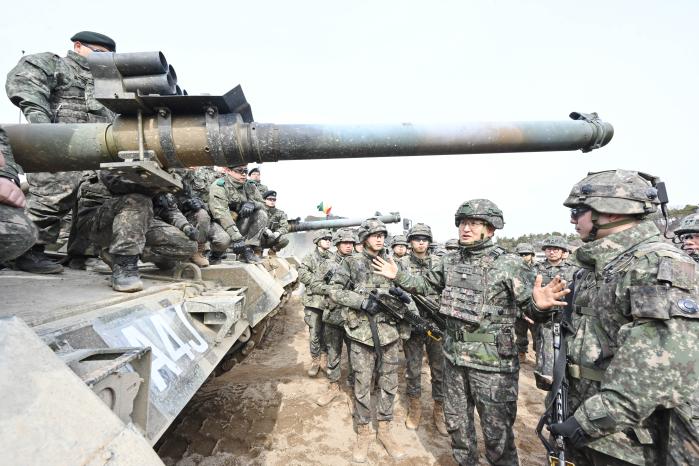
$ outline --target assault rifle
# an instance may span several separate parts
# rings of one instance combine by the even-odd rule
[[[552,436],[552,439],[547,439],[542,432],[544,427],[552,424],[563,423],[568,417],[568,382],[566,377],[567,355],[566,341],[563,333],[570,330],[570,321],[575,300],[574,291],[566,296],[566,307],[554,317],[553,330],[554,366],[553,380],[551,390],[552,398],[546,408],[545,412],[540,419],[536,429],[537,435],[547,450],[548,456],[548,465],[553,466],[576,466],[571,462],[566,460],[566,450],[564,437],[560,435]],[[575,277],[570,288],[575,291]]]
[[[439,304],[431,298],[425,296],[414,294],[409,295],[415,303],[418,309],[436,324],[442,332],[446,327],[446,321],[443,316],[439,314]]]
[[[380,310],[400,321],[404,321],[411,325],[413,329],[430,337],[437,341],[441,340],[443,336],[442,330],[433,322],[419,315],[412,312],[407,308],[411,301],[410,294],[399,288],[391,288],[388,293],[377,290],[371,290],[370,297],[378,303]]]

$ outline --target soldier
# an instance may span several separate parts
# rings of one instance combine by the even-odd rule
[[[576,267],[563,259],[563,254],[568,248],[567,242],[560,236],[551,235],[545,238],[541,245],[546,257],[544,261],[536,263],[534,267],[534,274],[543,276],[543,285],[548,284],[553,278],[557,276],[569,283],[572,279]],[[537,387],[543,390],[550,390],[553,374],[553,318],[545,322],[540,322],[535,325],[536,364],[534,374]]]
[[[265,193],[269,191],[266,185],[262,184],[260,180],[261,176],[259,167],[254,167],[249,171],[248,175],[248,179],[255,184],[261,196]]]
[[[682,219],[678,228],[674,232],[675,236],[681,242],[682,248],[686,252],[697,262],[699,262],[699,213],[695,213],[687,216]]]
[[[283,210],[276,208],[277,192],[272,190],[268,190],[263,195],[268,217],[268,222],[263,234],[261,248],[269,248],[268,255],[274,255],[289,244],[288,233],[288,220],[287,215]]]
[[[106,171],[101,171],[81,184],[77,211],[76,226],[78,232],[91,240],[102,248],[101,257],[112,269],[111,287],[116,291],[131,292],[143,290],[138,269],[138,260],[151,261],[161,268],[170,268],[180,261],[185,261],[196,252],[196,229],[190,225],[178,209],[172,196],[163,195]]]
[[[457,239],[450,239],[445,242],[445,248],[447,251],[451,251],[458,250],[459,248],[459,240]]]
[[[485,199],[474,199],[464,203],[456,210],[455,223],[459,230],[459,250],[449,252],[428,272],[418,276],[400,269],[394,264],[376,258],[374,262],[376,273],[390,279],[407,291],[423,295],[441,293],[440,313],[444,315],[447,323],[443,345],[445,360],[444,376],[446,425],[451,437],[454,458],[461,465],[479,465],[474,418],[474,406],[478,412],[484,437],[486,459],[493,465],[518,465],[518,459],[513,430],[517,407],[519,360],[515,343],[514,325],[522,307],[529,307],[531,294],[530,274],[520,258],[495,245],[492,240],[495,230],[504,227],[503,213],[493,202]]]
[[[22,169],[15,162],[4,130],[0,126],[0,269],[5,261],[14,259],[29,249],[37,239],[37,230],[33,223],[24,212],[26,201],[24,194],[20,188],[20,182],[19,175]]]
[[[404,341],[403,346],[406,362],[406,390],[409,400],[408,415],[405,421],[406,427],[411,430],[416,430],[419,425],[422,411],[420,402],[421,390],[420,380],[423,356],[427,352],[431,377],[432,397],[434,401],[433,412],[433,421],[438,432],[444,436],[448,435],[444,419],[444,409],[443,370],[444,360],[441,343],[422,333],[412,331],[408,339]],[[428,254],[428,249],[432,240],[432,232],[430,227],[423,223],[417,223],[410,230],[407,237],[411,247],[411,252],[397,263],[400,269],[417,276],[425,274],[437,264],[439,258]],[[439,300],[439,293],[433,292],[430,297]],[[429,317],[423,313],[422,317]]]
[[[649,217],[660,203],[655,185],[659,179],[635,171],[613,170],[590,174],[575,185],[563,205],[571,209],[571,221],[584,244],[574,252],[583,267],[575,273],[571,308],[566,309],[564,331],[566,353],[555,369],[554,390],[567,371],[568,396],[567,420],[550,426],[551,433],[566,438],[566,459],[578,465],[699,465],[699,435],[696,414],[699,410],[699,311],[697,291],[697,266],[686,254],[666,243]],[[535,317],[547,314],[564,303],[539,288],[543,278],[537,277],[533,293]],[[558,282],[557,290],[562,290],[566,284]]]
[[[357,239],[364,244],[363,252],[346,258],[337,269],[331,280],[333,287],[330,292],[331,299],[338,304],[347,308],[345,331],[352,342],[350,358],[355,378],[354,391],[357,432],[356,442],[353,451],[353,462],[366,462],[368,447],[374,432],[371,426],[371,396],[372,378],[376,369],[378,390],[377,412],[378,430],[376,437],[393,459],[401,459],[405,454],[392,436],[390,428],[393,417],[393,406],[398,383],[399,341],[400,335],[398,322],[378,311],[376,302],[368,297],[372,290],[388,291],[393,285],[391,281],[372,272],[372,260],[377,257],[387,258],[384,252],[384,243],[387,232],[385,225],[378,219],[367,219],[361,225],[362,236]]]
[[[324,302],[324,296],[313,292],[312,284],[321,264],[325,261],[329,260],[332,256],[330,251],[332,235],[328,229],[317,230],[313,241],[316,247],[304,257],[298,271],[299,281],[307,287],[302,302],[304,306],[304,320],[309,328],[309,347],[312,360],[308,372],[309,377],[315,377],[318,373],[321,366],[327,367],[327,351],[324,339],[324,326],[322,321]],[[321,358],[326,360],[321,362]]]
[[[363,242],[359,241],[355,244],[354,249],[356,254],[360,254],[364,251],[364,247]],[[356,234],[357,238],[362,238],[363,236],[363,230],[361,226],[356,229]]]
[[[401,260],[406,254],[408,250],[408,241],[404,235],[397,235],[392,238],[391,242],[392,258],[397,262]]]
[[[525,363],[529,345],[528,333],[531,333],[535,351],[537,346],[536,341],[537,341],[536,332],[537,327],[535,323],[525,315],[523,315],[517,319],[515,326],[516,342],[519,352],[519,357],[520,363]],[[522,259],[525,265],[534,273],[534,264],[535,252],[533,246],[528,243],[520,243],[516,246],[515,251]]]
[[[344,329],[346,310],[332,302],[328,297],[331,288],[329,284],[335,272],[345,259],[351,256],[357,241],[354,231],[350,229],[340,229],[335,232],[332,241],[336,248],[335,254],[321,263],[311,285],[312,293],[326,296],[323,308],[322,318],[324,330],[324,339],[327,349],[327,375],[329,382],[328,391],[321,395],[316,402],[320,406],[326,406],[341,394],[339,383],[341,372],[341,359],[343,340],[346,346],[348,358],[350,354],[350,342],[345,333]],[[353,385],[352,365],[350,361],[349,368],[348,382]]]
[[[88,31],[82,31],[72,36],[73,50],[68,51],[66,58],[49,52],[24,56],[8,74],[6,84],[6,92],[12,103],[20,108],[29,123],[88,123],[111,122],[115,115],[94,99],[94,83],[86,58],[90,53],[97,52],[116,51],[115,41],[105,35]],[[60,172],[56,173],[33,173],[28,176],[29,192],[27,212],[38,230],[38,239],[35,245],[15,261],[16,267],[27,272],[40,273],[60,273],[64,268],[50,259],[44,252],[45,245],[57,242],[62,220],[71,210],[75,204],[77,191],[82,178],[82,172]],[[77,239],[73,233],[69,242],[68,253],[76,258],[75,267],[81,267],[88,244]]]
[[[225,170],[224,176],[217,179],[209,188],[209,209],[214,220],[218,222],[231,238],[233,252],[242,256],[243,261],[250,263],[257,263],[260,259],[253,253],[253,248],[260,248],[263,233],[268,220],[264,202],[254,183],[247,181],[247,165],[241,165]]]
[[[221,258],[229,246],[231,241],[230,237],[218,223],[212,221],[208,208],[209,192],[209,186],[217,179],[218,175],[211,167],[199,167],[195,168],[175,169],[168,170],[182,178],[183,190],[176,195],[178,209],[185,215],[188,222],[192,224],[197,230],[196,240],[198,247],[197,252],[189,260],[200,267],[205,267],[221,263]],[[208,260],[204,255],[206,249],[207,241],[210,247],[210,256]]]

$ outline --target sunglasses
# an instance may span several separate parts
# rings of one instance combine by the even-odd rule
[[[572,220],[578,220],[580,217],[586,213],[591,210],[591,208],[586,206],[582,206],[582,207],[571,208],[570,216]]]

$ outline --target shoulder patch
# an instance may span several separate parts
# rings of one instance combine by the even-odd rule
[[[225,180],[222,178],[220,178],[216,180],[216,185],[220,186],[224,186],[225,184]]]

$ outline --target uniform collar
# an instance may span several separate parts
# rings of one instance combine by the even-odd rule
[[[67,58],[71,59],[73,61],[77,64],[82,68],[86,70],[89,70],[89,65],[86,57],[83,56],[77,53],[72,50],[69,50],[67,54]]]
[[[600,273],[609,262],[623,253],[641,243],[653,238],[657,241],[661,241],[660,237],[660,233],[655,223],[649,220],[645,220],[634,226],[625,230],[615,233],[603,238],[584,244],[576,250],[576,257],[580,263],[590,268],[594,267],[597,274]]]
[[[416,264],[422,266],[429,266],[430,262],[431,256],[428,254],[425,259],[422,259],[418,257],[413,254],[409,254],[410,260]]]
[[[492,241],[492,237],[485,240],[477,242],[476,244],[467,246],[460,245],[459,252],[463,258],[472,257],[479,257],[484,255],[488,253],[491,249],[495,247]]]

